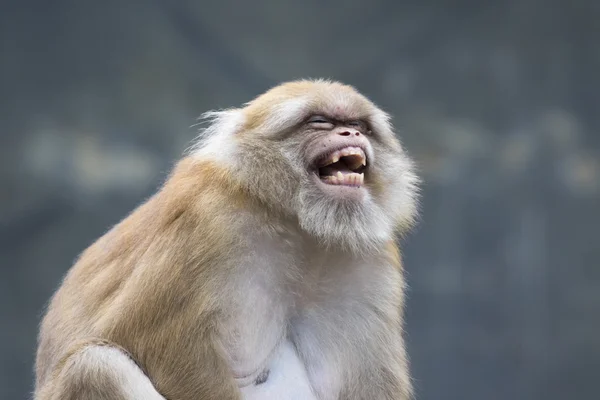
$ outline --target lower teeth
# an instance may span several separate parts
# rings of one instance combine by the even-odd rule
[[[329,175],[320,178],[327,183],[337,185],[350,185],[359,186],[363,184],[364,180],[364,175],[356,173],[344,175],[341,173],[339,171],[337,175]]]

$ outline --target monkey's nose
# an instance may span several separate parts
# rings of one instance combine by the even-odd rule
[[[356,131],[353,132],[349,131],[343,131],[338,133],[340,134],[338,135],[345,136],[350,136],[354,135],[356,136],[360,136],[360,132]]]

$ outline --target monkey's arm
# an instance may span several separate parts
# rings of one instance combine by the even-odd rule
[[[240,399],[240,393],[223,359],[215,348],[211,348],[208,341],[204,341],[205,348],[196,355],[197,364],[184,361],[185,357],[169,357],[146,360],[151,372],[147,374],[146,367],[143,371],[129,353],[119,346],[104,340],[89,340],[75,343],[51,371],[49,377],[43,385],[37,388],[35,400],[71,400],[87,399],[136,400],[195,399],[210,398],[230,400]]]
[[[181,400],[212,399],[235,400],[240,399],[240,393],[225,355],[220,345],[218,330],[220,318],[219,306],[212,301],[218,297],[210,287],[194,288],[199,282],[205,283],[211,280],[203,276],[191,278],[185,275],[179,275],[171,268],[172,276],[159,279],[144,276],[137,279],[136,289],[131,291],[116,306],[123,306],[121,310],[109,313],[117,319],[102,321],[106,327],[103,336],[127,349],[147,374],[159,392],[168,400]]]
[[[228,203],[219,191],[209,191],[211,186],[202,184],[202,179],[210,175],[183,162],[174,173],[176,177],[144,210],[145,216],[150,218],[146,225],[135,227],[135,232],[144,232],[140,241],[130,240],[139,248],[128,250],[136,265],[126,283],[122,285],[120,295],[116,298],[106,319],[101,321],[103,336],[127,349],[145,370],[160,393],[170,400],[185,400],[212,399],[235,400],[240,399],[240,393],[219,341],[220,317],[229,299],[223,286],[227,279],[231,250],[240,240],[232,236],[237,230],[223,220],[223,211]]]
[[[166,400],[159,393],[148,378],[123,349],[105,341],[95,340],[89,340],[74,344],[51,371],[50,378],[40,387],[36,389],[35,400],[67,400],[90,399],[133,400]]]
[[[238,400],[242,397],[240,391],[236,384],[231,371],[212,336],[204,334],[200,336],[191,336],[187,338],[180,336],[173,336],[170,343],[156,343],[161,355],[147,359],[145,368],[160,393],[170,400],[220,399],[227,400]],[[178,343],[197,340],[199,344],[183,343]],[[152,348],[147,350],[152,352]]]
[[[376,331],[371,331],[370,335],[377,338],[361,344],[361,349],[356,356],[360,363],[356,366],[356,370],[341,391],[339,399],[358,400],[412,400],[412,386],[409,374],[406,353],[402,339],[400,335],[394,337],[395,328],[387,327]]]
[[[42,331],[42,337],[51,339],[56,346],[44,345],[43,365],[56,357],[49,348],[70,350],[75,342],[89,337],[100,338],[125,349],[146,374],[156,391],[169,400],[184,400],[211,399],[238,400],[240,393],[228,364],[218,344],[218,316],[226,301],[221,284],[227,263],[223,258],[231,244],[222,227],[227,226],[216,217],[209,218],[211,210],[206,206],[201,210],[194,209],[189,202],[202,204],[203,194],[188,195],[182,187],[168,188],[154,197],[85,252],[65,282],[60,294],[50,307],[47,319],[52,322]],[[72,385],[81,385],[81,390],[114,390],[114,383],[130,375],[116,374],[120,358],[92,357],[97,351],[73,352],[67,362],[42,384],[39,400],[69,399]],[[135,395],[124,396],[116,394],[106,397],[90,395],[90,399],[101,398],[137,400]],[[99,358],[105,363],[100,369]],[[83,287],[86,295],[81,297]]]
[[[393,241],[387,244],[382,268],[386,269],[389,273],[388,278],[381,283],[380,292],[387,292],[386,301],[378,304],[371,304],[370,308],[377,317],[373,319],[376,323],[370,335],[378,339],[369,341],[364,347],[367,351],[362,355],[366,361],[361,364],[367,367],[361,372],[369,384],[356,387],[351,385],[349,391],[356,391],[347,397],[353,399],[371,399],[408,400],[413,398],[413,390],[410,378],[408,360],[403,334],[403,328],[404,282],[401,255],[398,247]]]

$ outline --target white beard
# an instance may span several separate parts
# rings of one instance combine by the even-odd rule
[[[298,216],[300,225],[302,229],[317,239],[323,245],[328,248],[341,246],[343,250],[358,254],[375,251],[393,237],[393,222],[391,218],[387,218],[382,209],[376,204],[367,192],[362,201],[339,199],[324,195],[318,188],[313,186],[310,190],[305,188],[299,192]]]

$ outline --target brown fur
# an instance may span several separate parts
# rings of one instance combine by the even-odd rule
[[[248,215],[252,216],[256,225],[266,230],[277,220],[289,225],[297,224],[294,215],[281,208],[269,197],[271,192],[249,187],[235,170],[209,159],[199,159],[189,156],[180,161],[161,190],[87,249],[69,272],[51,302],[42,324],[37,357],[36,400],[49,400],[78,398],[126,399],[108,373],[89,370],[76,364],[90,345],[114,346],[121,349],[135,361],[165,398],[170,400],[239,399],[240,394],[221,348],[219,334],[223,329],[223,314],[227,308],[229,278],[240,267],[235,263],[248,249],[248,238],[243,234]],[[340,398],[365,398],[362,379],[371,380],[388,394],[385,398],[407,399],[411,390],[404,350],[401,346],[399,354],[385,355],[398,360],[377,370],[359,373],[360,379],[345,387]],[[317,90],[332,90],[303,81],[274,89],[244,109],[247,120],[243,131],[255,130],[264,125],[272,109],[283,101]],[[391,239],[382,249],[387,263],[397,269],[397,289],[390,299],[391,311],[379,310],[381,319],[394,328],[382,333],[383,341],[401,336],[402,287],[400,252]],[[375,174],[370,183],[376,196],[385,196],[385,179]],[[334,88],[350,96],[355,92],[350,87],[339,85]],[[357,96],[355,102],[364,110],[368,102]],[[284,162],[275,157],[270,162],[274,164]],[[281,185],[294,185],[293,178]],[[246,144],[258,140],[248,137]],[[259,175],[257,182],[266,178]],[[268,148],[264,157],[270,157]]]
[[[67,357],[83,344],[69,345],[74,342],[94,343],[99,337],[118,344],[132,353],[163,395],[170,399],[205,398],[235,398],[234,382],[215,382],[201,377],[203,371],[225,369],[216,350],[209,352],[204,343],[213,341],[215,316],[219,309],[218,298],[219,289],[232,249],[239,248],[240,238],[236,238],[235,221],[229,218],[224,209],[234,209],[244,198],[243,193],[228,182],[227,172],[208,163],[197,165],[187,158],[180,163],[163,189],[84,252],[63,283],[63,289],[53,298],[41,331],[54,331],[50,339],[41,338],[38,360],[38,386],[52,380]],[[195,381],[185,379],[188,374],[200,375]],[[61,358],[63,363],[52,364]]]

